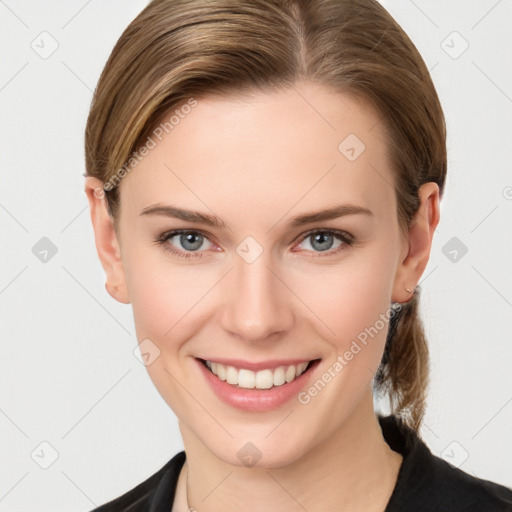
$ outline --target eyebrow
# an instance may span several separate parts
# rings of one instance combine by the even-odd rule
[[[158,215],[175,218],[194,223],[201,223],[212,227],[221,228],[225,228],[226,224],[216,216],[166,205],[153,205],[142,209],[140,215]],[[351,204],[342,204],[320,211],[305,214],[295,217],[290,224],[294,227],[306,225],[311,223],[325,221],[349,215],[362,214],[372,216],[373,212],[367,208]]]
[[[226,227],[225,223],[216,216],[194,211],[177,208],[177,207],[161,205],[154,205],[142,209],[140,215],[158,215],[175,218],[194,223],[201,223],[213,227],[222,228]]]
[[[331,208],[320,211],[299,216],[293,219],[291,223],[292,226],[301,226],[315,222],[325,221],[349,215],[362,214],[372,216],[373,212],[367,208],[351,204],[341,204],[343,205],[338,205]]]

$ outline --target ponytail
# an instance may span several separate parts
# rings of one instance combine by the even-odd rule
[[[390,317],[390,324],[385,347],[383,357],[375,378],[375,390],[379,392],[385,392],[389,397],[392,414],[399,416],[411,428],[418,432],[425,412],[427,388],[429,381],[429,351],[422,321],[419,312],[419,303],[420,287],[416,286],[413,296],[408,302],[401,304],[395,304],[395,314]]]

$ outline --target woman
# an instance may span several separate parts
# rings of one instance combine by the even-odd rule
[[[98,253],[106,273],[106,289],[118,301],[132,304],[142,358],[159,393],[177,415],[185,449],[147,480],[96,511],[342,510],[365,511],[439,510],[492,511],[512,510],[512,489],[468,475],[432,454],[419,436],[428,383],[428,348],[418,311],[419,281],[428,262],[446,177],[446,135],[442,108],[424,62],[407,35],[378,3],[371,0],[155,0],[130,24],[117,43],[100,78],[86,128],[86,186]],[[382,416],[374,412],[373,393],[388,394],[393,415]]]

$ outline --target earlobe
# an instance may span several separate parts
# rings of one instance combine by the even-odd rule
[[[115,300],[126,304],[130,303],[126,281],[126,277],[124,268],[121,257],[121,252],[118,238],[113,225],[111,216],[108,213],[105,194],[102,181],[95,177],[87,176],[85,183],[85,191],[89,203],[91,220],[93,226],[96,246],[98,255],[101,263],[106,274],[106,281],[105,286],[108,292]]]
[[[407,249],[404,253],[405,259],[402,255],[395,276],[392,298],[392,302],[407,302],[411,299],[414,289],[428,264],[434,233],[440,219],[439,194],[439,186],[432,181],[421,185],[419,192],[420,205],[411,223],[407,239]]]

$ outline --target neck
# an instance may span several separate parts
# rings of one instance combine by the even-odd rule
[[[401,455],[391,450],[385,441],[377,418],[373,411],[373,400],[370,393],[346,419],[341,426],[323,441],[286,466],[270,469],[263,467],[245,467],[230,464],[215,456],[190,430],[180,423],[187,458],[179,479],[173,512],[180,512],[195,509],[201,512],[229,512],[243,510],[250,512],[262,512],[270,510],[277,512],[287,512],[292,509],[380,512],[384,511],[394,488],[402,459]]]

